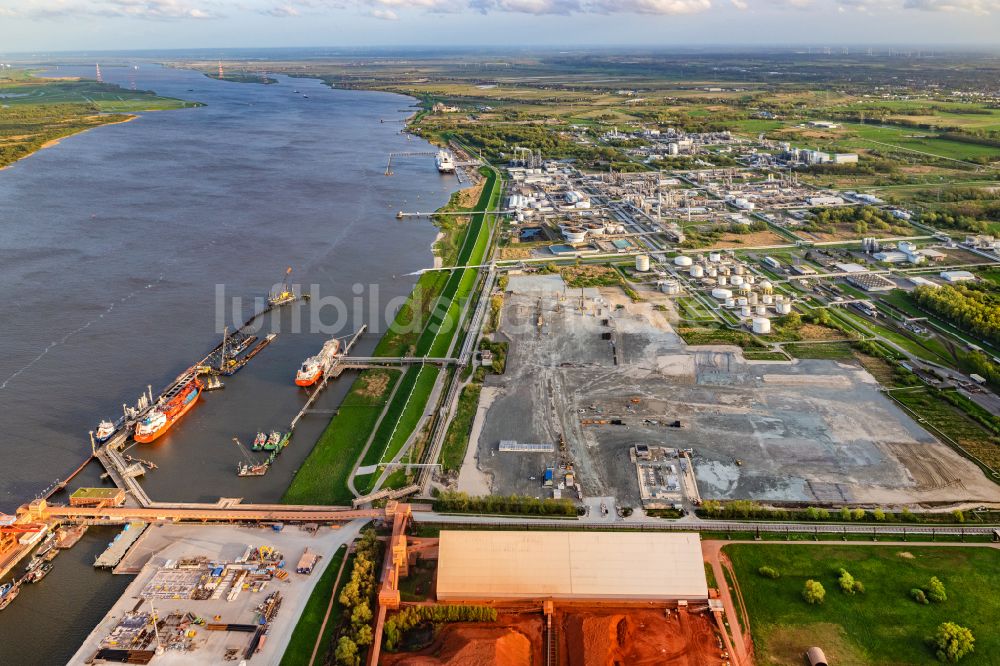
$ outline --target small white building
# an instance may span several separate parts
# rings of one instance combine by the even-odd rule
[[[943,271],[939,274],[941,278],[950,283],[956,283],[966,281],[971,281],[975,280],[975,275],[968,271],[957,270],[959,271]]]

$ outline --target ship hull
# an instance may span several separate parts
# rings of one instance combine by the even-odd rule
[[[295,385],[302,387],[308,387],[312,386],[318,382],[323,371],[317,371],[315,374],[308,377],[301,377],[297,376],[295,380]]]
[[[163,435],[172,427],[189,411],[193,408],[198,401],[201,392],[201,388],[196,388],[194,396],[188,401],[172,416],[168,416],[166,421],[161,427],[154,431],[142,434],[136,433],[134,436],[135,441],[141,443],[151,443]]]

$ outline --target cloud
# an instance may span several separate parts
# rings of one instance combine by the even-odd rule
[[[300,10],[294,6],[288,4],[262,9],[261,12],[266,15],[279,18],[300,16]]]
[[[0,0],[0,14],[14,17],[33,18],[71,18],[75,17],[132,18],[151,20],[204,19],[222,16],[221,6],[212,1],[195,4],[186,0]]]
[[[914,9],[928,11],[957,12],[965,12],[983,15],[989,14],[993,11],[1000,9],[1000,0],[905,0],[903,6],[907,9]]]
[[[375,18],[393,21],[398,20],[399,16],[396,12],[390,9],[381,9],[377,8],[372,10],[370,15]]]

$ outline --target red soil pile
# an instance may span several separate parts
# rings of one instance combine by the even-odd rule
[[[542,653],[540,640],[541,636],[541,621],[537,618],[512,619],[496,624],[460,623],[447,625],[442,628],[431,645],[417,653],[392,654],[383,652],[379,662],[384,666],[526,666],[539,663]]]

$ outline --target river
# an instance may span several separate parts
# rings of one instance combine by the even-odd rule
[[[157,391],[219,342],[217,292],[244,298],[244,312],[293,266],[292,281],[320,296],[343,299],[347,309],[325,308],[319,318],[331,331],[314,333],[313,305],[285,306],[268,326],[280,335],[218,392],[204,394],[200,404],[159,441],[127,451],[158,465],[142,482],[155,500],[212,501],[221,496],[277,502],[330,416],[307,415],[291,443],[265,478],[241,479],[234,472],[241,455],[231,438],[249,441],[257,429],[285,428],[306,398],[291,382],[300,360],[316,352],[330,334],[345,335],[367,322],[374,331],[360,340],[356,354],[370,352],[385,326],[387,304],[408,294],[416,279],[406,274],[432,264],[430,248],[437,230],[427,221],[396,221],[397,210],[432,210],[444,204],[459,183],[436,172],[431,156],[393,161],[394,177],[383,176],[389,151],[434,151],[429,144],[398,132],[414,101],[399,95],[331,89],[316,80],[280,78],[274,85],[221,82],[191,71],[141,65],[140,70],[102,66],[104,80],[176,97],[205,103],[204,107],[142,114],[138,119],[77,134],[0,172],[0,287],[5,305],[0,377],[4,464],[0,465],[0,511],[9,512],[76,467],[89,453],[88,433],[101,418],[116,416],[150,384]],[[69,658],[129,580],[93,571],[89,564],[112,533],[105,530],[88,535],[74,550],[57,557],[52,575],[30,587],[0,616],[0,663],[53,664]],[[333,410],[349,386],[352,375],[345,375],[317,402],[316,409]],[[94,463],[69,488],[102,483]],[[47,74],[93,76],[92,68],[61,66]]]

